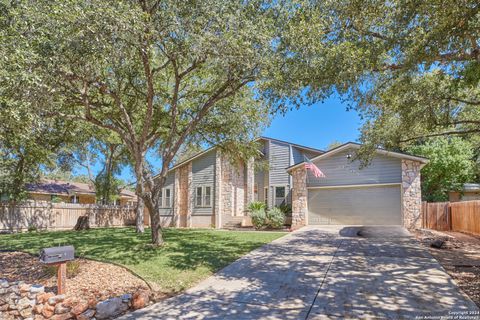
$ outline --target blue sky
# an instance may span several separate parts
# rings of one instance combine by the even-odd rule
[[[338,97],[332,97],[324,102],[311,106],[305,106],[297,110],[293,110],[289,112],[284,116],[278,115],[272,122],[269,128],[265,130],[264,135],[268,137],[274,138],[312,147],[322,149],[326,149],[329,144],[334,141],[344,142],[355,141],[359,138],[359,129],[362,123],[358,113],[353,110],[347,111],[347,105],[341,102]]]
[[[263,135],[269,137],[291,142],[320,149],[326,149],[329,144],[334,141],[344,142],[355,141],[359,138],[359,129],[362,123],[358,113],[352,110],[347,112],[347,105],[340,100],[336,95],[322,103],[319,103],[312,106],[304,106],[297,110],[288,111],[284,116],[280,115],[276,116],[269,127],[265,131]],[[125,168],[121,173],[120,178],[126,181],[133,182],[135,180],[130,168]],[[83,170],[79,170],[75,173],[84,173]]]

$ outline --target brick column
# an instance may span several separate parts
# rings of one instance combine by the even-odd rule
[[[246,191],[245,194],[245,208],[252,202],[254,201],[254,160],[255,159],[251,158],[247,161],[246,166],[245,188]]]
[[[180,227],[180,220],[181,208],[180,204],[181,198],[181,192],[180,185],[181,177],[180,179],[181,174],[181,170],[179,167],[175,172],[174,192],[173,197],[174,195],[173,210],[173,224],[176,228]]]
[[[307,224],[307,190],[306,181],[307,173],[305,167],[302,165],[291,172],[293,182],[292,195],[292,229],[297,229]]]
[[[222,228],[222,212],[223,203],[221,195],[222,195],[222,188],[223,184],[222,173],[222,157],[221,153],[218,149],[216,153],[215,169],[214,204],[215,226],[216,229]]]
[[[421,176],[420,172],[422,165],[420,162],[408,160],[402,160],[402,196],[403,218],[403,226],[409,229],[416,229],[421,228],[422,217],[421,216],[421,204],[422,200],[421,195],[421,182],[420,178]]]
[[[192,226],[192,213],[194,194],[195,190],[193,190],[192,181],[192,162],[190,161],[187,166],[188,166],[187,183],[188,189],[187,196],[188,194],[187,203],[186,223],[186,227],[191,228]]]

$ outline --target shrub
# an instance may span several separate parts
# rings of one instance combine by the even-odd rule
[[[250,211],[250,215],[252,222],[252,223],[256,230],[257,229],[261,229],[265,227],[266,227],[266,214],[264,209],[260,209],[262,210],[256,210]]]
[[[287,216],[290,216],[292,213],[292,208],[290,204],[283,204],[277,207]]]
[[[285,219],[285,214],[279,208],[275,207],[265,211],[264,209],[251,211],[250,216],[251,217],[253,226],[257,229],[269,228],[276,229],[280,228],[284,225]]]
[[[266,206],[264,202],[258,201],[253,201],[248,205],[247,210],[250,212],[252,212],[260,210],[266,210]]]
[[[280,208],[274,207],[270,209],[269,209],[266,214],[266,225],[270,228],[277,229],[275,228],[280,228],[284,225],[285,221],[285,214]]]

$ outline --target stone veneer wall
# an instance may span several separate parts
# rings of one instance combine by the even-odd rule
[[[223,184],[222,180],[223,176],[222,172],[222,159],[221,152],[217,150],[216,155],[215,166],[214,189],[214,205],[213,209],[215,224],[215,228],[222,228],[223,224],[222,213],[224,206],[222,200],[221,202],[222,196]]]
[[[219,209],[221,224],[219,227],[223,227],[235,217],[243,216],[245,215],[247,195],[246,180],[246,171],[244,162],[240,162],[236,165],[232,165],[229,159],[220,155],[220,171],[219,175],[220,177],[219,197],[221,204],[221,209]],[[253,195],[253,186],[251,186],[252,190],[252,197]]]
[[[233,167],[229,161],[223,155],[219,155],[221,164],[221,184],[220,201],[222,204],[222,209],[219,213],[223,216],[232,216],[233,214],[234,199],[233,196]]]
[[[245,212],[246,208],[245,202],[246,198],[245,179],[245,166],[243,162],[239,162],[237,167],[233,167],[232,177],[234,206],[233,211],[233,216],[243,216]]]
[[[422,219],[421,214],[421,205],[422,201],[421,194],[421,176],[420,172],[422,165],[420,162],[408,160],[402,160],[402,184],[403,226],[409,229],[421,228],[421,223]]]
[[[246,175],[245,180],[245,205],[248,206],[253,200],[254,202],[254,183],[255,183],[254,179],[255,175],[254,164],[254,159],[252,158],[250,159],[249,159],[246,165],[245,172]]]
[[[187,225],[188,208],[189,196],[189,188],[191,184],[189,181],[189,167],[192,166],[188,164],[177,169],[175,173],[175,191],[174,195],[175,199],[175,207],[174,211],[176,226],[179,227],[186,227]]]
[[[300,166],[291,172],[293,184],[292,193],[292,229],[296,229],[303,226],[307,225],[307,207],[308,195],[306,183],[306,178],[307,174],[306,170],[304,166]]]
[[[192,214],[193,204],[194,194],[195,190],[193,190],[192,183],[193,176],[192,171],[192,161],[190,161],[187,166],[187,188],[186,207],[187,207],[186,214],[186,227],[192,227]]]

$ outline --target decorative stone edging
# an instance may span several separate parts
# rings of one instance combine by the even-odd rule
[[[70,298],[64,295],[56,295],[51,292],[45,292],[44,286],[27,284],[21,281],[10,282],[4,279],[0,279],[0,318],[3,320],[42,320],[46,319],[57,320],[61,320],[76,319],[80,320],[99,319],[108,319],[119,315],[130,309],[139,309],[145,307],[149,302],[149,293],[145,290],[139,290],[133,294],[127,294],[102,301],[97,301],[96,299],[82,300]]]

